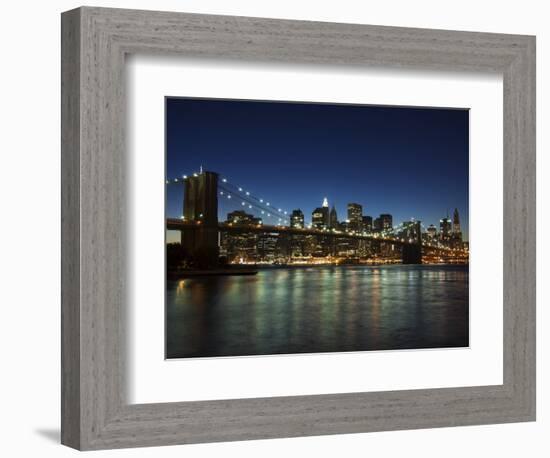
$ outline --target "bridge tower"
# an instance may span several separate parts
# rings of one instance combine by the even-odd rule
[[[415,243],[407,244],[403,245],[402,254],[402,260],[403,264],[422,264],[422,240],[421,225],[420,221],[416,221],[415,226],[416,239]]]
[[[202,173],[188,177],[185,181],[184,194],[183,213],[185,220],[196,224],[193,230],[182,230],[182,245],[194,259],[200,268],[215,267],[218,263],[219,254],[218,235],[218,174],[214,172],[200,171]]]

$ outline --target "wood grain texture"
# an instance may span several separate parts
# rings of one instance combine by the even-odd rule
[[[535,38],[527,36],[248,18],[83,7],[62,15],[62,144],[63,179],[62,214],[62,311],[63,443],[81,450],[406,429],[534,420],[535,416]],[[126,399],[125,345],[127,300],[126,230],[126,129],[124,59],[128,53],[172,54],[187,57],[218,58],[306,64],[397,67],[459,71],[499,72],[504,75],[504,385],[493,386],[247,399],[158,404],[129,405]]]
[[[79,165],[80,135],[80,17],[79,11],[70,11],[63,16],[61,35],[61,79],[62,99],[61,103],[62,121],[61,144],[62,185],[61,200],[62,214],[61,231],[62,241],[61,246],[62,264],[61,279],[62,283],[61,346],[62,365],[61,384],[61,408],[62,412],[61,435],[63,443],[76,448],[80,447],[80,337],[79,327],[80,319],[80,281],[79,277],[80,261],[79,243],[80,239],[80,212],[79,195],[80,169]]]

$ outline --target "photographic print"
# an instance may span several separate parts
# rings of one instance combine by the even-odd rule
[[[165,346],[167,359],[465,347],[469,347],[469,111],[465,109],[247,100],[165,97],[166,146],[166,243]]]

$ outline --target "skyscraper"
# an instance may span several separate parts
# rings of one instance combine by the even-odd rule
[[[427,233],[429,238],[431,239],[435,239],[437,235],[437,229],[433,224],[429,224],[431,225],[427,228]]]
[[[380,217],[378,217],[374,219],[373,224],[373,231],[376,232],[380,232],[382,229],[382,221]]]
[[[326,196],[323,201],[322,207],[316,208],[312,213],[312,227],[318,229],[328,229],[330,221],[329,220],[329,212],[328,201]]]
[[[348,203],[347,210],[347,214],[349,222],[349,228],[354,231],[361,232],[363,223],[362,216],[362,205],[355,203]]]
[[[372,216],[365,215],[362,219],[363,221],[363,230],[365,230],[367,232],[372,232],[373,228],[373,220]]]
[[[455,208],[453,216],[453,223],[452,230],[451,243],[454,248],[462,248],[462,234],[461,230],[460,223],[459,213],[457,208]]]
[[[235,225],[257,225],[261,223],[261,219],[256,217],[251,214],[249,214],[242,210],[236,210],[227,214],[226,222]]]
[[[304,216],[303,212],[299,209],[296,209],[292,211],[292,212],[290,220],[290,224],[291,228],[304,228]]]
[[[393,218],[391,214],[380,214],[381,230],[386,231],[392,230],[393,228]]]
[[[300,257],[306,255],[306,237],[302,235],[290,235],[290,253],[291,257]],[[293,210],[291,215],[290,222],[291,228],[303,229],[305,226],[304,220],[304,216],[303,212],[299,209]]]
[[[451,231],[452,229],[451,220],[447,217],[440,219],[440,241],[443,243],[447,243],[450,241]]]
[[[258,235],[251,232],[244,232],[236,233],[222,232],[220,236],[220,245],[223,252],[226,253],[228,261],[232,263],[237,262],[254,262],[257,258]],[[226,222],[234,226],[246,226],[257,225],[261,223],[261,219],[249,214],[242,210],[236,210],[227,214]]]
[[[460,235],[460,238],[462,238],[460,223],[459,213],[457,208],[455,208],[453,218],[453,226],[452,230],[453,234]]]
[[[334,205],[333,205],[330,211],[329,218],[329,227],[333,229],[337,228],[338,226],[338,219],[336,210]]]

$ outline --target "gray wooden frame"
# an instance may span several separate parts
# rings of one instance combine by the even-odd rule
[[[62,14],[62,443],[82,450],[376,431],[526,421],[535,420],[535,37],[525,36],[281,20],[83,7]],[[502,73],[504,80],[504,361],[503,385],[232,400],[132,405],[126,401],[125,338],[126,289],[125,200],[125,54],[145,53],[303,63],[388,66],[426,69],[461,70]]]

